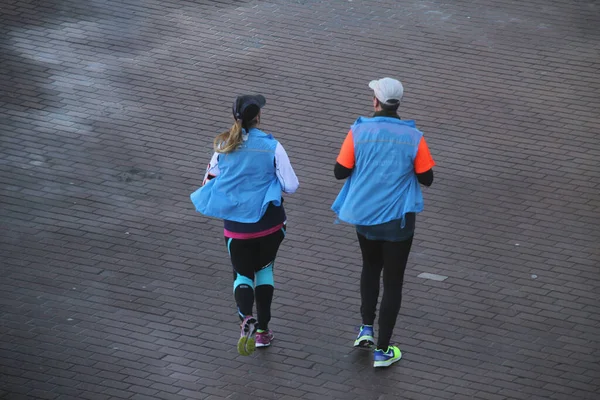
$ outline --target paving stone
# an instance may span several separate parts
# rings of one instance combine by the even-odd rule
[[[244,399],[248,398],[301,399],[593,399],[600,393],[600,298],[600,140],[600,75],[600,11],[594,2],[425,1],[309,0],[133,1],[5,0],[0,7],[0,383],[1,399]],[[403,305],[393,339],[403,347],[404,360],[386,371],[374,371],[369,353],[351,349],[359,316],[360,255],[353,227],[335,224],[330,206],[341,186],[331,173],[339,147],[355,117],[372,113],[368,81],[383,76],[398,77],[406,85],[401,117],[417,120],[437,163],[433,187],[427,188],[405,279]],[[261,123],[283,143],[301,181],[300,190],[285,199],[290,228],[278,256],[272,326],[277,335],[272,347],[243,358],[234,351],[238,326],[231,291],[231,270],[223,243],[221,222],[195,214],[188,195],[200,185],[215,134],[229,128],[231,99],[244,92],[261,92],[268,100]],[[421,274],[448,277],[443,281],[420,279]]]

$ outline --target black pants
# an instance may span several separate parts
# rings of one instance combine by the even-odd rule
[[[413,238],[398,242],[394,242],[374,240],[369,240],[358,233],[358,237],[363,259],[363,264],[360,287],[361,295],[361,306],[362,324],[367,325],[374,325],[380,286],[381,273],[383,269],[383,293],[380,310],[379,321],[379,330],[377,348],[386,350],[389,344],[401,305],[403,280],[407,262]]]
[[[225,238],[233,267],[234,289],[234,295],[238,309],[238,313],[241,319],[253,314],[254,301],[256,301],[258,329],[267,330],[271,315],[271,304],[274,291],[273,268],[278,249],[285,236],[285,227],[280,230],[267,236],[253,239],[237,239]]]

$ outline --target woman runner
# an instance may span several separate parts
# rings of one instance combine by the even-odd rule
[[[233,267],[233,289],[242,331],[236,347],[240,355],[251,355],[257,347],[269,347],[274,336],[268,325],[271,318],[271,306],[274,290],[273,268],[278,249],[285,236],[286,228],[286,216],[283,205],[282,193],[295,193],[299,184],[286,152],[278,141],[258,128],[261,118],[261,109],[267,103],[262,95],[246,95],[237,97],[232,107],[234,123],[230,130],[218,135],[214,141],[215,152],[207,168],[202,187],[190,195],[197,211],[207,216],[223,219],[225,241]],[[256,319],[253,315],[253,307],[256,300]]]

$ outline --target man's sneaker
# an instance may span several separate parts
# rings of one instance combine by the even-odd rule
[[[371,347],[374,343],[374,333],[372,325],[361,325],[358,336],[354,343],[354,347]]]
[[[240,339],[238,340],[237,347],[238,352],[240,355],[247,356],[251,354],[255,351],[255,340],[254,335],[256,330],[256,326],[257,322],[255,318],[251,316],[246,316],[243,321],[241,325],[241,330]]]
[[[262,347],[267,347],[271,345],[271,341],[273,340],[274,336],[273,332],[271,330],[261,331],[260,330],[256,332],[256,340],[255,338],[257,348]]]
[[[374,367],[387,367],[400,360],[402,356],[402,354],[399,348],[395,346],[388,346],[388,350],[384,352],[383,350],[377,349],[374,352]]]

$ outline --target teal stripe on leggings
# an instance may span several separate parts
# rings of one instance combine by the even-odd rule
[[[267,285],[274,286],[273,263],[273,262],[269,264],[268,265],[268,266],[258,271],[255,276],[256,278],[256,286]]]

